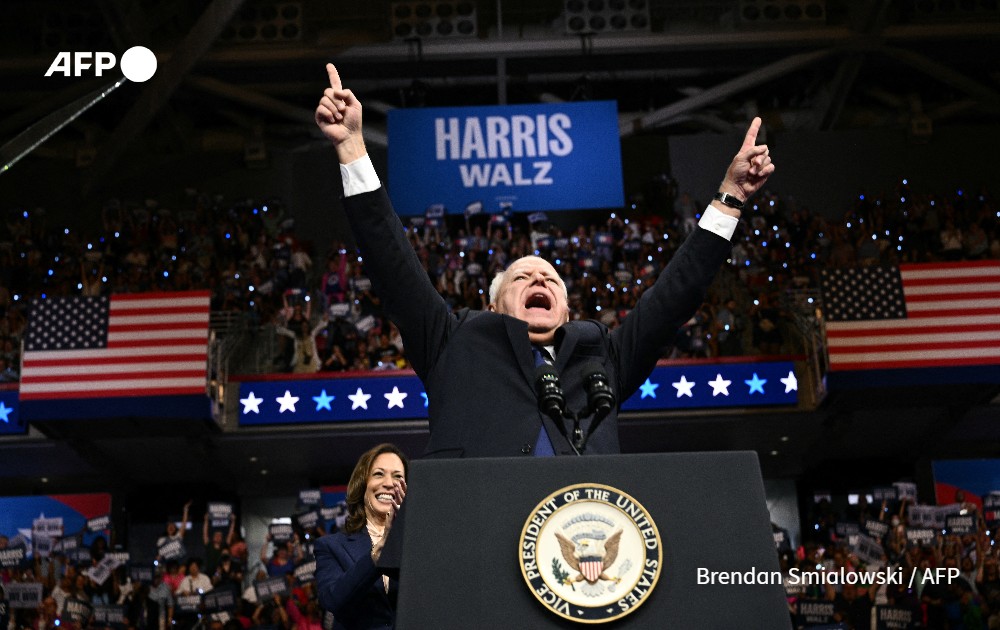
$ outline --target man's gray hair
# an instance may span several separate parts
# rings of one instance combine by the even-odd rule
[[[489,289],[489,303],[494,304],[498,296],[507,271],[511,266],[519,260],[530,257],[535,258],[541,258],[536,256],[525,256],[512,262],[507,269],[499,271],[492,280]],[[556,269],[557,276],[565,297],[568,299],[568,290],[564,280],[561,277]]]

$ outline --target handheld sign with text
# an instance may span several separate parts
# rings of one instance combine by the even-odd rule
[[[64,602],[63,617],[67,617],[80,626],[85,626],[92,614],[93,610],[92,605],[80,599],[68,598]]]
[[[988,526],[993,527],[1000,523],[1000,492],[995,491],[990,494],[983,497],[983,504],[984,518]]]
[[[231,589],[223,588],[218,588],[204,594],[202,603],[206,612],[218,612],[235,610],[237,601],[235,593]]]
[[[318,489],[308,489],[299,491],[297,508],[302,509],[322,506],[322,492]]]
[[[881,486],[873,488],[872,493],[872,497],[876,503],[880,503],[884,501],[891,504],[893,502],[897,500],[897,488],[894,486]]]
[[[132,582],[139,583],[152,584],[154,577],[154,567],[150,565],[142,565],[136,564],[129,567],[129,576]]]
[[[835,609],[833,602],[825,600],[811,599],[802,598],[796,602],[796,613],[797,621],[800,626],[806,626],[810,627],[821,624],[829,624],[833,622]]]
[[[11,582],[2,586],[6,593],[6,599],[11,609],[36,609],[42,602],[42,596],[43,584],[35,582]]]
[[[860,533],[860,524],[853,522],[849,522],[839,521],[835,523],[835,532],[837,536],[846,538],[846,537]]]
[[[178,560],[186,555],[186,551],[182,542],[178,540],[168,540],[158,548],[158,554],[161,559],[166,560]]]
[[[272,599],[276,596],[286,597],[288,594],[287,582],[281,577],[276,577],[255,581],[253,585],[257,596],[258,602],[264,602]]]
[[[93,610],[93,623],[98,626],[124,627],[126,625],[125,606],[109,605],[96,605]]]
[[[885,606],[879,605],[875,607],[876,617],[876,630],[911,630],[918,627],[917,622],[919,618],[919,612],[907,608],[895,606]]]
[[[25,550],[22,548],[7,549],[0,550],[0,567],[7,568],[11,568],[18,567],[25,558]]]
[[[885,522],[872,519],[868,519],[865,523],[865,529],[869,536],[877,540],[883,539],[888,532],[889,525]]]
[[[314,581],[316,570],[316,562],[315,558],[307,558],[295,566],[294,572],[294,576],[299,584],[305,584],[305,583]]]
[[[175,598],[177,609],[183,613],[196,613],[200,612],[201,606],[201,594],[192,594],[190,595],[179,595]]]
[[[314,509],[307,512],[300,514],[295,517],[297,523],[302,530],[308,532],[318,527],[322,527],[322,523],[320,510]]]
[[[32,536],[47,536],[53,538],[60,538],[63,534],[63,517],[47,518],[43,516],[33,520],[32,531]]]
[[[852,548],[855,555],[862,561],[871,566],[881,565],[884,551],[878,541],[870,537],[860,534],[857,542]]]
[[[233,504],[222,502],[209,502],[207,508],[208,517],[210,521],[209,525],[211,530],[222,529],[228,529],[230,525],[233,511]]]
[[[293,529],[291,524],[271,524],[269,527],[269,531],[272,541],[276,544],[281,544],[289,542],[293,537]]]
[[[94,518],[88,519],[86,523],[86,528],[88,532],[97,533],[110,529],[111,523],[110,515],[104,515]]]
[[[930,528],[913,528],[911,527],[906,529],[906,537],[909,545],[914,546],[933,545],[938,530]]]
[[[976,531],[976,520],[974,514],[961,514],[959,515],[950,515],[946,517],[945,528],[949,534],[963,535],[968,534],[974,534]]]
[[[429,205],[441,204],[451,213],[462,213],[470,203],[482,203],[483,212],[494,213],[505,208],[530,211],[621,207],[624,202],[617,110],[614,100],[567,103],[451,108],[394,109],[388,113],[389,189],[396,211],[402,216],[422,214]]]
[[[899,500],[908,500],[914,503],[917,499],[917,484],[910,482],[894,482],[893,485],[897,491],[897,496]]]

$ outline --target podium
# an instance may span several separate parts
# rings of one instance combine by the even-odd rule
[[[601,627],[667,629],[791,628],[783,587],[772,580],[779,568],[757,457],[754,452],[728,452],[532,458],[439,459],[411,461],[403,519],[392,531],[379,565],[390,566],[399,552],[400,585],[396,627],[400,630],[487,628],[578,628],[600,622]],[[602,495],[605,502],[573,503],[572,491]],[[587,550],[596,547],[598,562],[584,572]],[[729,583],[706,583],[712,572],[726,572]],[[731,584],[735,572],[751,581],[771,581],[765,584]],[[618,551],[631,535],[640,551]],[[583,604],[567,602],[555,593],[562,592]],[[575,516],[565,510],[579,506]],[[550,554],[543,560],[543,546]]]

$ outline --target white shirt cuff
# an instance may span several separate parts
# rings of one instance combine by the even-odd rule
[[[376,190],[381,186],[380,181],[368,154],[347,164],[340,164],[340,168],[345,196],[352,196]]]
[[[708,205],[697,225],[702,228],[712,232],[727,240],[731,240],[738,224],[738,219],[717,209],[713,205]]]

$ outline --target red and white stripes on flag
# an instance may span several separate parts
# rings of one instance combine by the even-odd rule
[[[834,371],[904,368],[929,368],[982,365],[1000,365],[1000,261],[978,261],[974,262],[901,265],[898,269],[883,268],[824,270],[821,277],[830,368]]]
[[[179,292],[114,295],[109,297],[66,297],[35,300],[30,310],[20,387],[20,400],[121,397],[201,394],[205,393],[210,302],[209,292]]]

